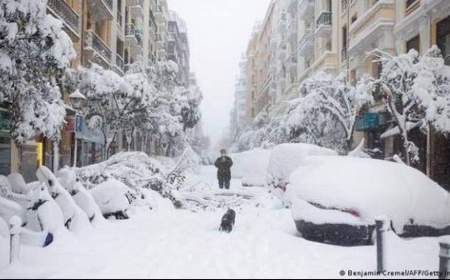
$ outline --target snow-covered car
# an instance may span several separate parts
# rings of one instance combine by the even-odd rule
[[[265,186],[266,182],[265,180],[267,172],[271,150],[261,149],[252,150],[240,153],[235,153],[230,155],[233,160],[234,164],[232,168],[232,178],[242,179],[242,185],[250,187],[251,186]]]
[[[110,179],[98,185],[90,191],[105,218],[128,219],[128,215],[127,212],[131,206],[131,202],[129,196],[133,192],[126,185],[117,180],[113,179]]]
[[[332,156],[319,156],[308,158],[290,177],[287,193],[292,203],[292,214],[298,230],[304,238],[315,241],[340,245],[357,245],[372,244],[373,225],[376,219],[382,217],[390,224],[394,232],[401,237],[439,236],[450,234],[450,197],[448,192],[419,171],[403,164],[379,160],[359,158]]]
[[[267,184],[278,197],[283,198],[286,187],[289,182],[289,178],[293,171],[299,167],[308,156],[336,156],[337,152],[329,149],[314,145],[301,143],[297,144],[294,143],[290,144],[282,144],[274,147],[271,153],[267,173]]]

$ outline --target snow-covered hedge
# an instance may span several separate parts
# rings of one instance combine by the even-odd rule
[[[291,176],[287,191],[291,201],[301,200],[309,202],[331,210],[339,210],[345,213],[350,213],[367,223],[372,223],[376,217],[386,217],[391,220],[394,228],[398,234],[402,234],[406,225],[426,226],[438,229],[442,229],[450,225],[450,196],[446,191],[419,171],[403,164],[371,159],[331,156],[325,157],[320,156],[316,157],[309,157]],[[304,214],[295,212],[295,209],[304,209],[294,207],[294,217]]]
[[[242,184],[245,186],[263,186],[266,184],[266,180],[265,180],[269,163],[269,160],[271,152],[270,150],[260,149],[255,149],[246,152],[231,154],[234,164],[232,168],[232,177],[242,179]]]

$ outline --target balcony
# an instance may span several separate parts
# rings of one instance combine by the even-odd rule
[[[51,14],[60,19],[64,23],[64,27],[73,35],[78,38],[80,38],[80,18],[79,14],[74,11],[68,4],[67,2],[59,0],[48,0],[48,8]]]
[[[383,45],[379,44],[380,38],[390,38],[395,25],[395,0],[378,0],[371,8],[361,15],[359,19],[353,23],[349,31],[351,40],[349,46],[349,55],[352,56],[358,53],[366,52],[372,50],[374,45],[376,45],[382,49],[394,49],[394,40],[385,40]]]
[[[322,11],[316,22],[316,35],[320,37],[326,37],[330,35],[332,30],[332,13],[329,11]]]
[[[113,68],[115,72],[119,74],[119,75],[123,75],[125,70],[124,64],[124,60],[123,59],[119,54],[116,54],[115,57],[115,63]]]
[[[306,30],[304,34],[300,40],[299,41],[298,49],[300,57],[301,56],[307,56],[311,55],[314,51],[314,34],[311,28],[310,30]]]
[[[90,52],[91,54],[91,60],[108,68],[110,67],[111,63],[112,56],[112,52],[105,42],[94,32],[94,31],[90,30],[86,32],[86,51]]]
[[[314,4],[315,6],[314,0],[300,0],[298,4],[299,17],[303,18],[314,15]]]
[[[125,30],[126,41],[128,46],[131,50],[133,56],[140,55],[142,55],[143,51],[143,34],[142,30],[135,25],[133,24],[127,24]]]
[[[129,7],[129,11],[132,18],[141,18],[143,19],[145,15],[144,14],[144,0],[127,0],[127,6]]]
[[[95,20],[111,20],[114,18],[113,9],[113,0],[88,0],[90,11],[92,15]],[[57,0],[60,1],[62,0]]]

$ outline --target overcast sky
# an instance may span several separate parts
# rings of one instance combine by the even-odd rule
[[[230,112],[234,98],[234,85],[239,69],[238,65],[241,55],[245,52],[255,21],[263,19],[270,0],[168,0],[169,8],[175,11],[186,21],[191,50],[191,66],[196,75],[204,95],[203,112],[205,131],[215,143],[220,137],[229,124]]]

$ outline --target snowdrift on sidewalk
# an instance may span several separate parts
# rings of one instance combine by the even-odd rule
[[[268,167],[267,176],[267,185],[273,189],[274,191],[282,196],[289,182],[289,178],[293,171],[299,167],[308,156],[336,156],[337,152],[329,149],[310,144],[305,144],[302,143],[298,144],[282,144],[275,147],[272,151]]]
[[[242,186],[265,186],[266,182],[266,177],[271,151],[263,149],[254,149],[246,152],[231,154],[234,164],[232,168],[232,174],[233,178],[242,179]]]
[[[446,191],[419,171],[401,164],[379,160],[333,156],[329,157],[318,156],[308,158],[291,176],[287,191],[291,201],[303,200],[315,205],[324,210],[336,210],[356,216],[364,223],[373,224],[375,218],[382,216],[392,221],[392,225],[397,234],[404,236],[442,235],[450,227],[450,196]],[[293,207],[293,215],[296,220],[302,219],[314,222],[318,219],[316,215],[311,215],[303,211],[303,207]],[[327,219],[319,221],[322,225]],[[333,222],[332,215],[328,221]]]

